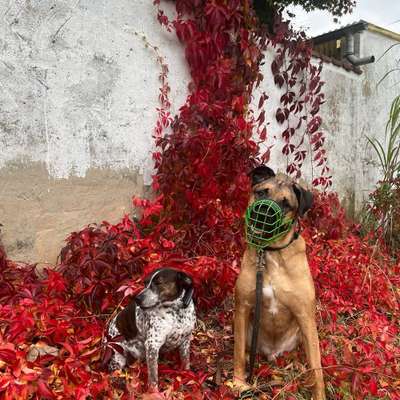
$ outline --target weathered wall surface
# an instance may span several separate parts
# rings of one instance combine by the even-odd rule
[[[169,79],[171,88],[172,112],[176,111],[185,101],[189,76],[181,47],[174,34],[170,34],[160,27],[152,1],[144,0],[118,0],[114,1],[68,0],[53,1],[1,0],[0,8],[0,221],[3,225],[3,241],[11,258],[45,262],[54,262],[63,240],[69,232],[89,223],[107,220],[116,221],[131,208],[131,196],[142,194],[144,183],[149,185],[152,172],[151,152],[153,147],[152,134],[157,115],[160,69],[154,53],[139,36],[144,34],[150,44],[159,48],[170,68]],[[166,4],[167,10],[172,12],[174,4]]]
[[[326,138],[325,147],[328,153],[328,161],[333,177],[333,189],[340,193],[348,207],[354,208],[354,191],[356,176],[355,169],[357,154],[353,147],[357,145],[355,134],[357,130],[357,110],[361,78],[356,74],[331,64],[325,64],[320,77],[326,84],[322,87],[326,97],[326,103],[322,105],[320,114],[323,121],[322,129],[325,133]],[[268,138],[264,146],[273,145],[271,152],[271,164],[284,173],[287,165],[287,157],[282,154],[283,141],[281,139],[281,135],[287,124],[279,125],[275,118],[276,108],[281,107],[279,99],[284,92],[275,86],[273,77],[270,68],[270,64],[274,56],[273,52],[269,52],[267,59],[262,71],[264,79],[254,96],[253,106],[256,110],[260,93],[265,91],[271,97],[267,100],[265,108],[268,114],[267,118],[269,122],[268,129]],[[312,171],[309,155],[302,167],[303,179],[310,183],[314,177],[318,175],[318,171]],[[291,120],[291,126],[297,126],[297,120]]]
[[[54,263],[68,234],[89,223],[106,221],[115,222],[122,216],[131,211],[131,200],[132,194],[143,195],[143,181],[140,175],[126,169],[115,171],[108,169],[100,169],[90,168],[85,178],[73,177],[66,179],[59,179],[49,178],[47,170],[42,163],[25,163],[0,169],[1,195],[0,210],[1,220],[4,226],[3,240],[9,255],[15,260],[31,260],[38,263]]]
[[[0,0],[0,221],[3,225],[3,241],[10,256],[15,259],[42,262],[54,262],[65,237],[72,231],[92,222],[115,221],[131,209],[131,195],[142,195],[152,175],[153,130],[157,116],[159,86],[158,75],[160,71],[154,54],[140,37],[141,33],[165,56],[170,70],[169,77],[173,113],[177,112],[186,99],[189,77],[182,48],[173,33],[168,33],[158,24],[152,1],[146,0],[64,0],[56,1]],[[366,144],[365,136],[384,137],[384,128],[390,103],[397,90],[393,75],[377,89],[375,84],[395,63],[400,54],[400,45],[377,63],[363,67],[364,74],[360,76],[329,64],[324,65],[326,103],[322,108],[330,164],[334,178],[334,187],[348,203],[349,208],[357,208],[378,178],[378,171],[371,161],[372,153]],[[275,111],[281,94],[273,83],[268,62],[263,68],[265,79],[260,89],[271,95],[265,107],[270,111],[269,143],[280,137],[282,130],[275,121]],[[374,54],[378,59],[394,41],[372,32],[364,32],[361,43],[362,55]],[[285,170],[286,161],[281,152],[281,145],[276,144],[272,152],[271,164],[277,169]],[[311,168],[305,163],[304,175],[308,181],[312,178]],[[163,5],[171,15],[174,5],[167,2]],[[258,104],[257,92],[253,103]]]
[[[360,163],[359,165],[360,171],[359,175],[360,179],[358,186],[362,191],[363,197],[366,198],[369,192],[373,189],[375,184],[381,177],[376,155],[367,143],[366,137],[376,138],[383,143],[385,142],[385,128],[388,120],[391,103],[396,96],[400,94],[400,72],[396,71],[386,76],[388,72],[399,67],[400,53],[400,45],[392,46],[399,42],[377,33],[367,31],[362,37],[361,45],[362,51],[365,55],[373,54],[376,58],[376,62],[367,66],[363,69],[364,73],[361,77],[360,93],[358,107],[358,126]],[[378,84],[385,76],[385,79],[378,85]]]
[[[362,66],[363,73],[359,75],[328,63],[324,64],[321,76],[325,84],[323,88],[326,101],[321,108],[322,128],[325,133],[329,164],[333,177],[333,189],[339,192],[350,213],[357,213],[380,177],[376,156],[367,141],[366,137],[375,137],[384,143],[385,137],[385,128],[392,100],[399,94],[400,72],[390,74],[381,84],[377,85],[387,72],[397,67],[400,56],[400,45],[386,52],[396,41],[388,37],[374,32],[364,31],[361,36],[361,57],[374,55],[377,61],[375,63]],[[282,144],[279,140],[283,129],[275,120],[275,114],[282,92],[274,85],[270,67],[274,53],[269,53],[263,69],[264,80],[255,95],[253,104],[256,109],[260,92],[265,91],[270,97],[266,104],[270,124],[268,128],[269,136],[268,144],[276,143],[272,149],[271,164],[282,171],[286,170],[286,157],[281,154]],[[304,178],[308,181],[312,181],[312,172],[309,161],[305,161],[303,169]]]
[[[0,65],[1,111],[0,118],[2,131],[1,144],[7,151],[3,151],[0,160],[0,168],[13,160],[36,161],[45,163],[50,176],[57,178],[67,178],[72,175],[84,177],[90,167],[137,168],[139,173],[143,173],[149,165],[149,152],[153,142],[151,135],[156,119],[155,109],[158,105],[159,71],[155,55],[135,33],[144,34],[151,44],[160,48],[170,67],[171,99],[174,99],[173,112],[181,105],[186,97],[188,77],[181,47],[173,34],[169,34],[157,23],[153,2],[145,0],[121,0],[113,1],[69,0],[59,1],[46,0],[42,1],[4,1],[0,3],[0,13],[3,17],[3,22],[0,26],[0,39],[1,59]]]

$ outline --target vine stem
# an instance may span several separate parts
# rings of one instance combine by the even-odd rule
[[[170,87],[168,83],[168,76],[169,70],[168,65],[164,56],[160,52],[159,48],[151,44],[146,36],[142,33],[136,31],[132,31],[134,35],[142,40],[144,44],[145,48],[148,48],[152,50],[156,57],[156,61],[160,68],[159,79],[161,85],[159,89],[160,93],[159,96],[160,108],[157,108],[157,112],[158,116],[154,130],[154,136],[158,138],[162,137],[163,131],[172,125],[173,119],[170,113],[171,103],[169,97]]]

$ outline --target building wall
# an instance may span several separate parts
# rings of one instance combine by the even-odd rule
[[[400,45],[391,47],[398,42],[394,39],[376,32],[365,31],[361,34],[360,47],[360,57],[375,55],[376,62],[361,67],[363,73],[359,75],[329,63],[324,64],[321,76],[325,84],[322,90],[325,95],[325,104],[321,107],[322,127],[326,137],[325,147],[328,153],[328,161],[333,177],[333,189],[339,193],[350,214],[357,214],[380,178],[381,174],[378,165],[377,158],[368,142],[366,137],[377,138],[383,143],[385,142],[385,128],[389,114],[391,102],[400,92],[400,72],[392,73],[378,85],[387,72],[399,67],[400,53]],[[268,127],[269,137],[267,145],[275,143],[271,156],[271,164],[282,171],[286,170],[286,157],[281,154],[282,143],[280,136],[283,130],[275,120],[275,114],[282,92],[274,85],[270,67],[274,54],[270,51],[262,71],[264,79],[254,97],[253,108],[257,106],[260,93],[264,91],[270,96],[266,105],[270,123]],[[309,183],[313,177],[309,161],[305,161],[302,173]]]
[[[159,48],[169,67],[169,81],[171,88],[172,112],[176,113],[186,99],[189,76],[182,48],[174,34],[166,32],[158,23],[152,1],[144,0],[91,1],[87,0],[34,1],[19,0],[0,2],[0,120],[0,221],[3,225],[3,241],[11,258],[53,264],[68,233],[92,222],[117,221],[125,212],[131,212],[131,196],[144,194],[151,180],[153,140],[152,135],[157,116],[160,69],[154,53],[140,37],[143,33],[150,44]],[[326,103],[322,108],[329,158],[334,178],[334,185],[350,208],[359,208],[363,197],[372,187],[378,176],[376,167],[371,164],[371,150],[366,146],[365,135],[384,135],[384,127],[390,102],[394,95],[393,76],[377,89],[376,81],[389,69],[398,53],[385,55],[380,62],[363,68],[365,73],[360,76],[329,64],[324,65]],[[269,141],[279,138],[282,129],[275,123],[274,114],[280,96],[279,91],[273,83],[268,62],[263,68],[265,78],[260,89],[271,95],[266,107],[270,112]],[[393,41],[376,33],[363,33],[362,51],[379,57]],[[276,169],[285,170],[285,162],[278,143],[273,149],[271,163]],[[174,4],[166,2],[162,5],[172,15]],[[311,180],[311,169],[305,164],[305,179]],[[258,94],[254,93],[254,104],[258,104]]]
[[[391,38],[375,32],[371,32],[367,31],[362,35],[361,46],[363,54],[367,55],[371,54],[375,55],[376,62],[365,67],[361,81],[358,114],[358,123],[359,145],[358,150],[360,157],[360,170],[359,172],[360,180],[359,184],[364,200],[374,187],[376,182],[380,179],[381,175],[376,156],[371,147],[367,142],[366,137],[377,138],[380,142],[385,143],[385,128],[388,120],[391,104],[395,97],[400,94],[400,71],[395,71],[387,75],[383,82],[379,83],[386,74],[394,69],[399,68],[400,52],[400,47],[399,42]]]
[[[131,196],[143,194],[144,186],[150,183],[152,171],[153,130],[157,117],[160,69],[154,53],[140,37],[144,34],[148,43],[159,48],[170,69],[169,78],[173,113],[185,102],[189,76],[181,47],[174,34],[166,32],[158,23],[153,2],[148,0],[98,0],[45,0],[37,1],[19,0],[0,2],[0,221],[3,225],[3,241],[10,256],[15,259],[45,262],[54,262],[67,234],[83,225],[104,220],[116,221],[125,213],[131,211]],[[169,3],[164,5],[171,14],[175,5]]]
[[[341,195],[347,208],[352,212],[354,208],[354,191],[356,176],[354,169],[357,162],[357,152],[352,149],[358,144],[354,134],[357,130],[357,105],[359,96],[361,79],[359,75],[332,64],[324,64],[320,79],[325,82],[322,90],[325,95],[326,102],[322,105],[320,114],[323,123],[321,128],[325,134],[326,139],[325,148],[328,153],[328,163],[333,176],[333,190],[338,191]],[[282,154],[283,141],[281,139],[281,135],[286,126],[286,122],[283,126],[278,124],[275,118],[275,113],[280,104],[279,100],[284,91],[275,86],[270,68],[270,64],[274,57],[273,51],[267,54],[267,61],[263,67],[262,71],[264,79],[259,88],[255,93],[253,103],[253,109],[258,104],[259,94],[265,91],[270,97],[267,102],[266,107],[268,115],[268,137],[265,146],[273,145],[271,152],[271,163],[278,170],[285,172],[287,164],[287,157]],[[308,154],[302,169],[302,178],[309,183],[318,175],[318,171],[314,171]],[[297,120],[291,122],[291,126],[297,126]],[[320,60],[314,59],[315,64]]]

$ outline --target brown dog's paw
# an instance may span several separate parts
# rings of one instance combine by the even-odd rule
[[[252,391],[253,387],[249,385],[246,381],[241,379],[235,378],[233,381],[233,389],[239,392],[240,393],[248,391]]]
[[[158,392],[148,392],[143,394],[142,399],[143,400],[165,400],[166,398],[163,393],[156,391]]]

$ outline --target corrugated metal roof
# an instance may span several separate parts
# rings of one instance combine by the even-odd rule
[[[338,29],[330,31],[321,35],[319,35],[311,39],[314,44],[318,44],[333,40],[339,39],[346,35],[346,33],[356,33],[368,29],[369,23],[363,20],[346,25]]]
[[[378,33],[384,36],[388,37],[392,39],[400,42],[400,34],[378,26],[372,23],[368,22],[364,20],[361,20],[356,22],[349,24],[334,30],[329,31],[323,34],[311,38],[314,44],[318,44],[333,40],[339,39],[344,36],[348,33],[355,33],[360,32],[364,30],[368,30],[372,32]]]
[[[313,43],[317,48],[313,51],[313,56],[320,59],[324,62],[331,63],[348,71],[351,71],[357,74],[361,74],[363,69],[350,63],[345,58],[339,59],[326,54],[321,50],[321,46],[327,45],[331,42],[341,39],[349,33],[353,34],[367,30],[384,36],[396,41],[400,42],[400,34],[388,30],[363,20],[361,20],[356,22],[343,26],[338,29],[333,30],[317,36],[311,39]]]

